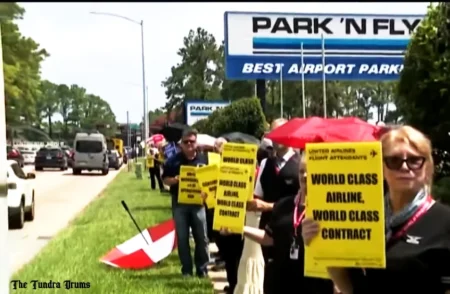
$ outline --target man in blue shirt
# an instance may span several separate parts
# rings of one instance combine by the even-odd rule
[[[176,228],[179,258],[182,265],[182,274],[187,276],[193,274],[193,266],[189,242],[189,230],[191,227],[195,245],[195,255],[194,257],[197,275],[203,277],[207,275],[207,265],[209,261],[206,214],[204,205],[200,205],[178,204],[178,187],[180,168],[182,166],[200,166],[208,164],[206,155],[197,153],[197,131],[190,129],[183,132],[180,146],[182,151],[167,160],[163,167],[163,173],[162,178],[165,184],[170,186],[170,193],[172,197],[172,210]]]

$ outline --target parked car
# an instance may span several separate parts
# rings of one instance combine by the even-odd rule
[[[40,171],[46,168],[58,168],[61,170],[68,170],[68,161],[64,151],[61,148],[45,147],[40,149],[37,153],[35,160],[35,170]]]
[[[127,153],[128,159],[134,159],[133,148],[129,146],[126,146],[124,147]]]
[[[34,184],[35,174],[31,173],[25,174],[23,170],[15,160],[7,160],[7,184],[8,192],[7,197],[8,209],[9,227],[15,229],[19,229],[23,228],[25,221],[33,221],[35,217],[35,189]]]
[[[126,148],[123,148],[123,153],[122,151],[123,155],[123,163],[126,164],[128,163],[128,160],[129,156],[127,151]]]
[[[66,158],[67,156],[68,167],[72,168],[73,164],[73,149],[67,146],[62,146],[61,149],[65,152]]]
[[[123,162],[118,151],[116,150],[109,150],[108,152],[109,168],[115,168],[117,171],[122,166]]]
[[[11,146],[7,146],[7,160],[12,160],[16,161],[19,165],[21,167],[25,166],[24,165],[24,158],[22,154],[19,149]]]
[[[19,146],[18,148],[21,153],[23,156],[24,160],[24,164],[34,164],[36,155],[37,153],[35,149],[34,151],[32,147]]]

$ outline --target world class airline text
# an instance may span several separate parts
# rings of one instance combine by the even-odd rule
[[[399,75],[403,68],[403,64],[362,64],[358,65],[354,64],[325,64],[325,71],[326,74],[352,74],[356,72],[359,74],[370,74],[377,75],[381,74],[390,75]],[[281,63],[244,63],[242,70],[242,74],[280,74],[281,70],[285,65]],[[324,70],[323,64],[303,64],[303,65],[294,63],[288,68],[287,74],[315,74],[322,73]],[[284,69],[283,73],[287,73]]]

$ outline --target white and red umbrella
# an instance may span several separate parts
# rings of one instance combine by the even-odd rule
[[[214,147],[214,146],[216,139],[216,138],[206,134],[198,134],[197,137],[197,145],[203,147]]]
[[[148,145],[153,144],[155,146],[161,142],[163,142],[165,139],[163,135],[161,134],[156,134],[147,139],[146,144]]]
[[[160,224],[150,227],[121,244],[117,246],[100,259],[101,262],[114,267],[124,269],[143,269],[148,268],[159,262],[171,254],[177,246],[177,244],[174,219],[171,219]]]

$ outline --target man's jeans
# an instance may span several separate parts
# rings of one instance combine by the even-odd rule
[[[202,206],[175,204],[173,207],[173,215],[175,222],[178,247],[178,252],[181,264],[182,264],[182,274],[188,275],[193,273],[193,267],[189,241],[190,227],[192,232],[195,243],[195,250],[194,257],[197,275],[205,275],[207,272],[207,265],[209,261],[208,241],[207,234],[206,215],[205,208]]]

